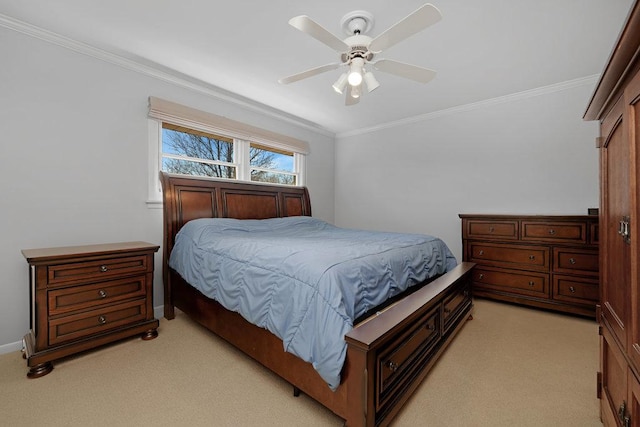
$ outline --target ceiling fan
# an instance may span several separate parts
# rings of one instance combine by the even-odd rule
[[[435,71],[406,63],[385,59],[372,60],[381,52],[439,21],[442,17],[440,11],[432,4],[425,4],[374,38],[365,35],[372,29],[374,21],[371,13],[361,10],[348,13],[341,19],[341,26],[348,37],[342,40],[305,15],[298,16],[289,20],[289,24],[340,53],[340,62],[323,65],[280,79],[279,83],[288,84],[332,70],[342,67],[347,68],[333,85],[333,89],[339,94],[346,93],[346,105],[358,104],[362,91],[362,82],[364,82],[368,93],[380,86],[372,72],[371,68],[422,83],[430,82],[436,75]]]

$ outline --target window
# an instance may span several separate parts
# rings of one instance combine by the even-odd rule
[[[304,185],[304,174],[305,156],[308,152],[308,144],[302,141],[253,127],[218,116],[155,98],[150,96],[149,121],[149,144],[150,160],[149,197],[148,206],[161,207],[161,188],[158,177],[160,170],[171,173],[198,176],[299,186]]]

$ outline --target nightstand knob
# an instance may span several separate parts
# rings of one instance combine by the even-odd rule
[[[484,274],[482,273],[481,272],[478,276],[478,280],[482,280],[484,278]]]
[[[529,258],[529,260],[535,260],[535,255],[530,255]]]
[[[98,321],[100,324],[104,325],[106,322],[107,321],[105,316],[99,316]]]
[[[478,254],[480,256],[482,256],[484,253],[483,249],[482,251],[481,249]]]
[[[396,372],[399,367],[399,365],[390,360],[390,361],[387,362],[387,366],[391,371]]]
[[[549,233],[550,235],[554,235],[555,234],[555,230],[553,229],[549,229]]]
[[[102,290],[101,289],[98,293],[101,298],[106,298],[107,294],[106,291]]]
[[[572,285],[570,288],[569,286],[569,289],[571,293],[575,293],[575,289]]]
[[[569,260],[570,264],[574,265],[575,263],[576,265],[576,260],[574,258],[570,258]]]
[[[100,271],[103,272],[107,272],[108,270],[107,266],[106,265],[102,265],[101,267],[100,265]]]

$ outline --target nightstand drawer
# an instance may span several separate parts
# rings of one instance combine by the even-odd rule
[[[522,221],[522,240],[558,242],[571,242],[587,244],[587,226],[586,222],[574,222],[568,223],[556,222],[536,222]]]
[[[81,309],[86,309],[102,305],[106,305],[123,300],[144,297],[146,292],[145,285],[147,278],[143,275],[128,278],[115,280],[93,284],[74,287],[70,287],[52,290],[48,292],[49,315],[54,316],[70,312]]]
[[[497,221],[493,220],[486,221],[480,220],[470,220],[465,224],[467,225],[464,231],[466,234],[466,238],[475,238],[509,240],[518,240],[518,221],[512,220]]]
[[[480,267],[476,267],[473,276],[473,286],[474,290],[487,289],[506,292],[523,295],[542,297],[542,298],[549,297],[549,275],[543,273],[523,272],[503,270]]]
[[[94,310],[56,318],[49,320],[49,345],[59,344],[60,343],[94,335],[118,327],[144,320],[146,316],[146,299],[137,300],[106,307],[102,307]]]
[[[88,281],[94,282],[119,275],[123,276],[127,275],[144,273],[148,271],[147,256],[132,256],[130,257],[108,258],[99,260],[64,264],[50,265],[47,270],[48,276],[48,285],[52,286],[83,282]]]
[[[587,304],[593,304],[598,302],[599,298],[599,281],[596,279],[578,278],[570,276],[554,275],[553,298],[557,300],[580,303]]]
[[[549,248],[540,246],[526,246],[508,245],[477,243],[469,243],[469,254],[471,262],[475,262],[481,265],[489,265],[520,269],[534,269],[542,271],[548,271],[549,267]]]
[[[553,249],[554,272],[572,273],[579,274],[584,274],[597,276],[599,269],[599,257],[597,251],[587,250],[575,248],[559,248],[557,247]]]

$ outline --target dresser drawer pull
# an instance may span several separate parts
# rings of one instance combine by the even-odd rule
[[[491,226],[489,228],[489,232],[492,233],[493,233],[495,229],[493,228],[495,227]]]
[[[576,260],[574,258],[570,258],[569,260],[570,264],[574,265],[576,264]]]
[[[535,282],[533,281],[529,281],[528,285],[531,287],[535,286]]]
[[[390,361],[387,362],[387,366],[391,371],[395,372],[398,370],[399,366],[399,365],[390,360]]]
[[[102,272],[106,272],[108,271],[108,267],[106,265],[102,265],[101,267],[100,265],[100,271]]]
[[[571,293],[575,293],[575,289],[572,285],[571,287],[570,285],[569,290]]]
[[[98,318],[98,322],[102,325],[104,325],[107,321],[106,317],[104,316],[99,316]]]
[[[535,260],[535,255],[530,255],[529,258],[529,260]]]
[[[426,327],[426,329],[431,331],[435,330],[435,325],[431,324],[427,324]]]
[[[480,256],[482,256],[484,253],[483,249],[482,251],[481,249],[478,254]]]
[[[106,298],[107,296],[107,295],[106,291],[102,290],[101,289],[98,293],[101,299],[102,298]]]
[[[483,275],[482,273],[478,275],[478,280],[482,280],[484,277],[484,273]]]
[[[554,229],[549,229],[549,234],[551,235],[555,235],[555,233],[556,233]]]

